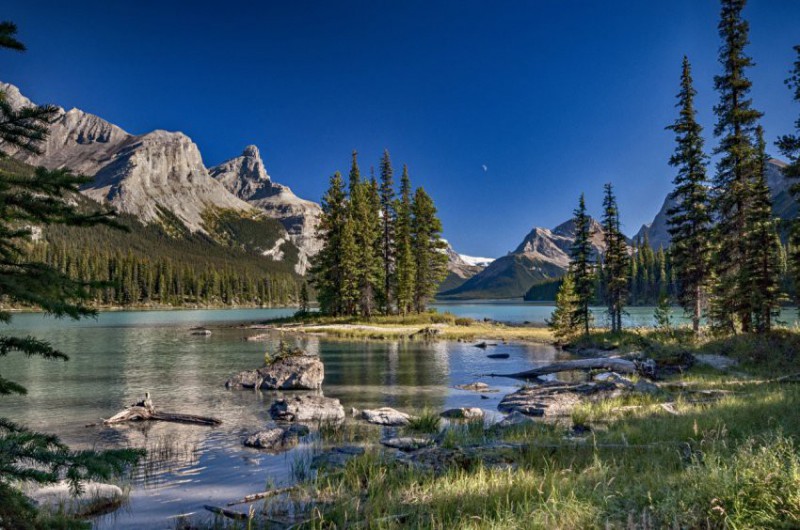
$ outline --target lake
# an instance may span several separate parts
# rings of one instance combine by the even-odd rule
[[[177,514],[203,513],[202,504],[220,505],[265,488],[267,484],[277,485],[289,483],[294,461],[308,456],[311,447],[304,444],[282,455],[271,455],[241,446],[243,437],[270,424],[268,409],[279,393],[224,389],[224,381],[236,372],[261,366],[265,351],[277,348],[278,334],[258,343],[244,339],[259,332],[230,326],[292,314],[292,309],[251,309],[241,310],[108,312],[93,320],[74,321],[49,318],[39,314],[17,314],[4,332],[33,335],[48,341],[71,356],[67,363],[13,355],[3,361],[3,375],[28,387],[29,395],[4,397],[2,414],[39,431],[57,433],[74,448],[146,447],[153,451],[169,446],[170,456],[158,465],[141,470],[133,477],[129,505],[116,513],[96,519],[97,528],[174,528]],[[492,371],[518,371],[554,358],[559,353],[549,345],[500,345],[492,350],[510,353],[509,360],[489,360],[484,350],[462,342],[354,342],[311,337],[289,339],[305,350],[320,355],[325,365],[324,395],[339,398],[346,409],[389,406],[410,412],[427,407],[439,410],[459,406],[476,406],[494,415],[500,398],[517,387],[512,379],[483,379],[499,390],[486,401],[475,393],[458,390],[453,386],[481,380],[480,375]],[[163,410],[213,416],[225,419],[221,427],[213,428],[157,422],[106,427],[95,424],[139,399],[149,390],[157,407]],[[212,327],[212,336],[191,336],[190,328],[200,325]],[[487,318],[499,318],[496,314],[485,312]]]

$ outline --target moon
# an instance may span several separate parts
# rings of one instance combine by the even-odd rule
[[[488,168],[486,164],[482,164],[482,166],[481,166],[484,172],[488,172]]]

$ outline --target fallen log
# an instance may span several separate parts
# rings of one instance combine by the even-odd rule
[[[291,487],[278,488],[248,495],[239,500],[227,503],[227,506],[232,506],[240,504],[252,503],[257,500],[279,495],[296,490],[299,486],[289,486]]]
[[[107,419],[103,420],[103,424],[113,424],[134,421],[161,421],[201,425],[214,426],[220,425],[222,421],[212,417],[157,411],[153,405],[148,392],[143,400],[135,403],[124,410]]]
[[[540,376],[545,375],[569,371],[602,369],[622,373],[639,373],[638,365],[633,361],[620,358],[593,358],[591,359],[582,359],[558,362],[521,372],[506,374],[488,374],[488,376],[495,377],[505,377],[519,379],[534,379]]]
[[[231,519],[236,520],[247,520],[252,517],[248,514],[242,513],[211,505],[203,505],[204,509],[208,511]]]

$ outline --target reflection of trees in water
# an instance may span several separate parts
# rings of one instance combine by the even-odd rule
[[[383,405],[416,409],[422,406],[441,406],[444,402],[449,371],[446,343],[440,342],[426,343],[410,341],[378,342],[346,342],[332,341],[321,343],[322,358],[325,365],[325,378],[324,387],[329,394],[341,398],[346,405],[361,408]]]

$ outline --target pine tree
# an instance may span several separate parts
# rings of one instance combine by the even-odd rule
[[[622,330],[622,317],[627,296],[629,272],[627,246],[624,236],[621,232],[618,206],[613,190],[612,185],[609,183],[605,185],[603,225],[605,249],[603,267],[606,302],[611,323],[611,332],[618,332]]]
[[[699,332],[705,290],[709,281],[712,222],[710,200],[706,179],[706,168],[707,158],[703,149],[702,128],[696,120],[697,113],[694,104],[695,92],[688,58],[684,56],[677,106],[680,110],[678,119],[668,129],[675,133],[676,148],[668,163],[679,171],[673,181],[675,187],[671,196],[676,204],[668,210],[668,223],[671,240],[671,255],[678,286],[678,300],[686,312],[691,315],[693,331]]]
[[[40,167],[31,175],[16,173],[10,165],[0,168],[0,295],[8,304],[37,307],[56,317],[68,316],[77,319],[96,314],[84,304],[91,299],[91,289],[99,285],[75,280],[58,270],[33,258],[27,250],[32,242],[32,226],[61,225],[83,227],[101,224],[117,226],[110,212],[83,212],[75,202],[80,186],[89,181],[64,170],[49,171]],[[0,500],[4,506],[3,525],[9,527],[31,527],[36,508],[13,487],[20,482],[52,483],[66,476],[74,489],[80,490],[82,480],[93,478],[107,479],[113,474],[120,473],[139,458],[140,452],[129,450],[104,451],[72,451],[54,435],[39,433],[0,417]],[[31,153],[39,153],[38,145],[47,137],[48,122],[57,112],[53,107],[29,107],[14,111],[7,102],[4,93],[0,93],[0,134],[5,146],[16,147]],[[0,335],[0,359],[13,353],[67,361],[68,356],[44,341],[31,337]],[[24,47],[16,38],[16,25],[5,22],[0,24],[0,48],[22,51]],[[22,385],[0,376],[0,395],[25,394],[26,390]],[[0,322],[11,323],[12,315],[7,311],[0,311]],[[10,513],[7,507],[13,503],[17,509]],[[7,155],[0,150],[0,159]]]
[[[403,315],[410,313],[414,306],[415,280],[416,276],[415,265],[415,257],[412,244],[416,247],[417,241],[412,241],[412,219],[411,186],[407,166],[404,164],[401,178],[400,193],[400,199],[396,201],[394,209],[396,213],[395,234],[392,253],[395,259],[394,281],[393,285],[394,297],[398,312]]]
[[[358,268],[359,258],[359,250],[357,246],[355,223],[350,215],[346,215],[342,226],[339,247],[339,281],[337,293],[340,309],[338,314],[352,316],[357,314],[361,297],[359,285],[359,277],[361,272]]]
[[[752,311],[749,285],[740,265],[747,262],[746,229],[755,156],[753,137],[757,122],[762,114],[753,108],[749,94],[752,83],[746,78],[746,69],[754,65],[752,59],[745,54],[748,37],[749,25],[741,16],[747,0],[723,0],[719,32],[723,42],[718,56],[724,72],[715,77],[715,87],[721,97],[714,109],[718,119],[713,133],[720,139],[714,154],[720,155],[714,182],[716,193],[714,199],[717,222],[715,236],[717,244],[712,258],[715,280],[712,292],[710,316],[714,327],[735,332],[737,318],[743,332],[751,330]]]
[[[580,324],[575,322],[575,316],[579,310],[579,302],[575,290],[575,285],[571,272],[565,275],[557,294],[555,302],[555,308],[550,318],[547,322],[549,327],[553,332],[556,338],[560,342],[566,342],[580,330]]]
[[[381,280],[382,263],[379,248],[381,231],[380,206],[376,204],[371,182],[362,180],[357,161],[357,152],[353,151],[350,175],[350,216],[353,222],[356,254],[355,259],[355,271],[359,294],[358,305],[358,313],[366,317],[370,317],[375,309],[376,305],[376,296],[382,287]]]
[[[415,192],[412,207],[413,218],[412,227],[415,279],[414,283],[413,300],[414,307],[417,312],[422,312],[426,310],[428,301],[435,295],[441,283],[447,275],[447,264],[446,243],[441,239],[442,225],[433,201],[423,188],[419,187]]]
[[[657,330],[664,332],[670,332],[673,326],[671,314],[672,310],[669,297],[665,289],[663,289],[659,297],[657,306],[654,311],[655,326]]]
[[[392,252],[393,246],[395,213],[394,208],[394,192],[393,171],[388,150],[384,150],[380,165],[380,198],[382,221],[382,239],[381,250],[383,265],[383,277],[384,283],[381,295],[381,300],[385,314],[391,313],[392,303],[391,295],[394,258]]]
[[[785,135],[779,138],[777,145],[783,155],[788,158],[789,164],[783,170],[783,175],[793,183],[790,190],[796,203],[800,203],[800,116],[795,123],[795,135]],[[790,243],[791,251],[789,255],[790,268],[796,294],[795,300],[800,306],[800,209],[792,221]],[[793,48],[797,54],[790,76],[786,81],[787,86],[793,91],[793,99],[800,104],[800,44]]]
[[[322,211],[318,228],[318,236],[323,243],[322,248],[312,261],[312,266],[309,272],[312,283],[315,287],[321,313],[336,316],[341,315],[344,309],[342,297],[343,274],[342,263],[342,235],[348,219],[347,204],[341,174],[337,171],[330,179],[330,185],[321,202]]]
[[[779,287],[780,247],[775,221],[772,216],[772,206],[770,192],[766,179],[766,164],[768,160],[762,128],[758,127],[756,132],[757,142],[757,155],[754,161],[755,180],[752,185],[751,198],[751,206],[748,211],[746,238],[747,261],[743,264],[743,273],[748,285],[753,326],[752,330],[758,333],[768,332],[779,311],[781,298]]]
[[[573,221],[575,228],[575,239],[570,250],[570,263],[569,274],[573,282],[576,305],[573,320],[574,324],[583,329],[584,334],[588,334],[592,321],[592,314],[590,310],[590,305],[593,299],[595,290],[594,267],[594,250],[591,243],[591,219],[586,210],[584,194],[581,194],[578,207],[574,211]]]
[[[299,310],[302,315],[308,314],[310,309],[309,295],[306,281],[301,284],[301,287],[299,299]]]

